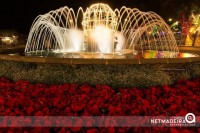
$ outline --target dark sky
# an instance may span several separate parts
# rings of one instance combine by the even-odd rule
[[[126,6],[132,8],[138,8],[143,11],[154,11],[163,17],[166,18],[174,14],[176,10],[178,7],[180,1],[189,1],[187,0],[6,0],[5,2],[0,4],[0,30],[3,29],[14,29],[22,33],[28,33],[31,25],[35,17],[39,16],[38,15],[46,13],[50,11],[50,10],[54,10],[64,6],[73,7],[76,11],[78,7],[83,7],[84,9],[94,3],[100,2],[109,4],[110,5],[112,9],[117,8],[121,8],[122,6]]]

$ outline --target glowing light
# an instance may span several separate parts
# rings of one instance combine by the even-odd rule
[[[95,26],[95,27],[93,31],[91,31],[91,35],[92,39],[95,43],[97,43],[99,49],[101,53],[108,53],[112,52],[112,48],[113,38],[114,37],[113,34],[112,30],[102,25],[99,25]]]
[[[73,22],[72,18],[71,20],[70,18],[69,22]]]
[[[193,27],[191,28],[190,28],[189,32],[192,33],[196,32],[195,31],[194,27]]]
[[[111,30],[115,31],[116,29],[117,24],[117,20],[116,13],[106,4],[101,3],[97,3],[92,5],[88,8],[87,9],[84,13],[83,15],[83,19],[82,23],[84,31],[86,32],[94,29],[95,28],[97,27],[95,26],[103,25]]]
[[[177,21],[176,20],[175,25],[178,25],[180,23]]]
[[[188,53],[175,53],[167,51],[156,51],[153,50],[149,51],[145,51],[144,58],[162,58],[169,55],[168,54],[172,55],[171,56],[171,58],[173,58],[173,54],[177,54],[177,58],[186,58],[195,57],[199,57],[199,55]]]
[[[172,20],[172,18],[169,18],[168,21],[171,22]]]
[[[178,58],[186,58],[195,57],[199,57],[199,55],[188,53],[180,53],[178,56]]]
[[[11,44],[14,40],[10,37],[3,37],[2,39],[2,43],[3,42],[7,44]]]

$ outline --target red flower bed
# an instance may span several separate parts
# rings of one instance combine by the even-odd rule
[[[43,84],[34,84],[24,81],[13,82],[5,78],[0,78],[0,115],[3,116],[161,116],[183,116],[190,112],[194,113],[196,116],[200,116],[200,78],[189,80],[180,80],[172,86],[154,87],[145,89],[131,88],[124,88],[114,89],[104,85],[97,85],[93,87],[86,85],[68,84],[47,86]],[[7,130],[21,132],[25,131],[32,132],[58,132],[62,133],[67,132],[85,132],[89,133],[104,132],[139,132],[143,133],[148,132],[157,132],[162,129],[165,132],[200,132],[200,130],[196,128],[174,128],[154,127],[138,128],[134,127],[128,128],[116,128],[112,127],[108,128],[86,128],[82,127],[72,128],[39,128],[1,128],[0,131]]]

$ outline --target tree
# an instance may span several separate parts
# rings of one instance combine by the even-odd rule
[[[191,32],[193,36],[193,38],[192,46],[194,46],[198,35],[198,33],[200,29],[200,12],[198,11],[194,11],[191,13],[191,17],[190,17],[192,24],[192,28],[191,26],[192,30]]]
[[[192,41],[192,46],[194,46],[196,39],[198,35],[198,31],[200,24],[200,7],[197,5],[200,5],[200,1],[198,0],[193,0],[192,2],[188,0],[186,0],[186,1],[182,3],[179,10],[178,11],[179,21],[181,26],[182,34],[182,38],[183,36],[182,40],[185,40],[187,35],[190,35],[190,37]]]

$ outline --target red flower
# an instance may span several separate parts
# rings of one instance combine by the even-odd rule
[[[76,92],[76,85],[64,84],[63,87],[68,94],[75,94]]]
[[[87,130],[87,133],[98,133],[98,130],[94,128],[92,129]]]
[[[78,118],[74,120],[74,127],[73,127],[70,129],[74,132],[76,132],[80,131],[83,124],[83,122],[81,118]]]
[[[18,89],[28,89],[31,84],[31,83],[25,80],[22,80],[15,82],[15,88]]]
[[[82,116],[90,116],[90,112],[89,114],[86,110],[82,113]]]
[[[189,102],[185,103],[183,107],[186,108],[188,108],[188,111],[191,112],[195,112],[198,107],[198,104],[194,103],[194,101],[187,101]]]
[[[107,132],[110,133],[115,133],[116,132],[114,127],[108,127]]]
[[[63,126],[59,131],[58,133],[66,133],[66,130]]]
[[[44,133],[45,131],[46,130],[42,127],[36,127],[31,131],[34,133]]]
[[[126,133],[128,130],[128,128],[124,127],[119,127],[121,128],[117,128],[117,133]]]
[[[73,112],[77,112],[81,110],[81,109],[80,105],[76,104],[77,103],[72,103],[71,108]]]
[[[85,121],[84,125],[87,127],[92,127],[94,123],[94,120],[90,117],[84,119]]]
[[[189,112],[187,110],[182,108],[180,111],[181,112],[177,112],[177,116],[184,116]]]
[[[41,111],[36,112],[34,115],[37,116],[43,116],[43,112]]]
[[[90,90],[91,92],[93,88],[89,87],[91,86],[86,85],[82,85],[80,88],[80,92],[81,91],[86,94],[89,94],[90,92]]]
[[[142,100],[142,107],[144,112],[148,112],[146,111],[150,108],[150,104],[148,100]]]
[[[104,126],[107,127],[115,127],[117,125],[117,121],[116,123],[115,118],[114,120],[109,117],[108,116],[105,120]],[[113,130],[113,129],[116,130],[114,128],[110,128]]]
[[[11,82],[7,79],[0,78],[0,114],[3,116],[15,115],[24,116],[28,115],[41,116],[62,116],[100,116],[105,117],[106,115],[113,116],[129,116],[131,115],[136,116],[140,115],[163,116],[167,115],[176,116],[184,116],[189,112],[195,113],[196,116],[200,115],[199,108],[200,97],[199,86],[200,81],[199,78],[191,80],[185,80],[177,82],[173,88],[168,86],[159,87],[151,87],[148,89],[128,88],[124,89],[118,89],[118,93],[108,86],[98,85],[94,88],[88,85],[79,86],[76,84],[52,85],[49,87],[43,84],[38,84],[34,85],[26,81]],[[149,130],[149,128],[139,128],[141,127],[127,128],[123,127],[119,128],[114,128],[121,121],[116,121],[111,119],[107,119],[100,124],[110,128],[92,128],[87,130],[82,126],[92,127],[94,123],[93,119],[88,119],[84,124],[82,119],[77,119],[73,128],[54,128],[50,130],[62,133],[63,132],[70,132],[69,129],[73,132],[86,132],[90,133],[97,132],[132,132],[137,132],[146,133],[150,131],[154,132],[160,132],[161,130],[164,132],[181,132],[185,133],[194,132],[198,132],[197,129],[192,130],[180,128],[176,128],[154,127]],[[49,128],[42,129],[38,128],[32,128],[31,132],[50,132]],[[54,122],[55,124],[66,123],[64,120]],[[49,120],[45,120],[43,124],[50,125]],[[5,129],[6,131],[15,132],[16,130],[8,128],[10,129]],[[26,123],[31,124],[32,120],[27,118]],[[11,123],[13,125],[19,124],[16,120]],[[7,126],[2,124],[8,124],[2,120],[1,124],[3,126]],[[147,122],[144,120],[140,120],[141,124]]]
[[[171,105],[170,108],[171,111],[174,115],[176,113],[177,107],[176,105]]]
[[[33,124],[33,120],[29,117],[25,117],[24,120],[23,122],[22,120],[23,124],[22,122],[23,125],[29,127],[26,125],[30,125]]]
[[[151,90],[151,94],[155,95],[159,95],[160,93],[160,88],[152,87]]]
[[[5,102],[4,98],[2,97],[0,97],[0,106],[3,106]]]
[[[6,133],[14,133],[19,132],[23,132],[22,129],[23,128],[13,127],[8,129],[9,131]]]
[[[177,129],[172,127],[171,129],[170,127],[170,132],[173,133],[180,133],[178,129],[177,131]]]
[[[81,102],[87,102],[87,95],[86,94],[82,94],[80,95],[78,100]]]
[[[184,100],[183,96],[177,96],[175,101],[176,105],[181,105],[183,98]]]
[[[6,100],[5,105],[6,106],[10,108],[13,108],[15,105],[15,101],[16,103],[15,98],[8,98],[10,99]]]
[[[163,89],[164,89],[164,93],[169,93],[171,88],[168,86],[164,86]]]
[[[187,81],[187,86],[190,87],[195,88],[196,87],[200,87],[200,82],[191,81]]]
[[[109,113],[109,115],[115,115],[116,111],[116,107],[115,107],[111,105],[108,107]]]
[[[90,113],[94,115],[100,115],[99,106],[96,104],[95,104],[90,108],[89,109]]]
[[[30,115],[34,112],[34,110],[30,105],[27,109],[27,114]]]

